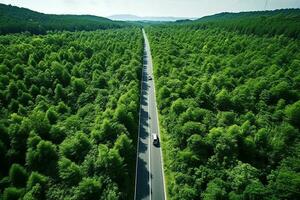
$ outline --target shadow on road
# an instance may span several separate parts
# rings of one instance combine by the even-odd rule
[[[137,176],[138,176],[137,180],[137,184],[136,182],[138,189],[136,195],[136,199],[139,200],[149,196],[149,171],[147,168],[147,164],[144,160],[140,159],[139,158],[138,167]]]
[[[160,143],[153,145],[150,130],[154,131],[158,133],[156,121],[156,114],[153,113],[155,104],[152,104],[155,100],[153,91],[154,83],[152,80],[152,65],[150,49],[148,42],[144,33],[145,42],[144,49],[143,64],[141,86],[140,113],[140,119],[138,145],[137,169],[136,174],[136,189],[135,200],[141,200],[143,199],[148,200],[151,196],[151,199],[160,200],[165,199],[164,194],[164,189],[161,159]],[[150,111],[153,118],[150,122]]]

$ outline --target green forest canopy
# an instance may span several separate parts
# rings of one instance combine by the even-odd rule
[[[280,9],[282,10],[268,11],[242,12],[238,13],[220,13],[215,15],[209,16],[204,17],[194,21],[178,21],[173,24],[185,25],[189,25],[194,28],[197,29],[201,28],[202,29],[214,27],[220,27],[232,31],[237,31],[241,33],[250,34],[263,35],[267,35],[271,36],[284,34],[285,35],[292,38],[296,38],[300,39],[300,9]]]
[[[142,63],[143,43],[140,29],[126,29],[84,32],[67,32],[55,33],[39,36],[29,36],[25,34],[0,36],[0,100],[1,104],[0,115],[0,199],[8,200],[15,199],[95,199],[129,199],[133,198],[137,128],[138,117],[140,76]]]
[[[15,33],[23,32],[27,31],[34,34],[43,34],[50,30],[54,31],[58,30],[59,31],[66,30],[70,31],[91,30],[104,29],[119,28],[124,27],[130,25],[128,23],[124,22],[113,21],[106,18],[89,15],[61,15],[45,14],[37,12],[24,8],[20,8],[15,6],[0,4],[0,34]]]
[[[146,28],[150,42],[154,64],[158,103],[162,128],[165,165],[169,198],[174,200],[189,199],[250,199],[254,200],[269,199],[297,199],[300,194],[300,173],[299,169],[300,157],[300,59],[300,41],[283,36],[259,36],[255,34],[242,34],[238,31],[229,31],[221,27],[213,26],[202,29],[189,24],[180,26],[176,25],[154,26]]]
[[[194,21],[148,26],[146,31],[149,36],[154,62],[157,97],[160,116],[169,199],[252,199],[297,199],[300,194],[300,151],[299,137],[300,101],[300,71],[299,10],[282,10],[269,12],[254,12],[234,14],[223,14]],[[50,30],[59,30],[44,35],[10,34],[0,36],[0,199],[133,199],[139,99],[139,85],[143,54],[143,41],[140,29],[133,27],[124,28],[127,24],[92,16],[48,15],[10,6],[1,5],[0,29],[2,34],[28,31],[34,34],[43,34]],[[113,30],[81,31],[109,28],[118,28]]]

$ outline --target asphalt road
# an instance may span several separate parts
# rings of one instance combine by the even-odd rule
[[[164,180],[162,158],[162,154],[160,145],[155,147],[152,143],[152,133],[160,134],[159,129],[158,117],[156,103],[155,93],[154,80],[149,80],[149,76],[153,78],[153,68],[150,47],[147,37],[143,29],[143,34],[145,43],[144,48],[144,62],[142,74],[141,91],[140,121],[139,122],[139,135],[137,151],[136,176],[135,187],[135,199],[138,200],[150,199],[151,200],[165,200],[166,198]]]

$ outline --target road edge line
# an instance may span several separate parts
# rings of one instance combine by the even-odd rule
[[[152,186],[151,169],[151,139],[150,122],[149,118],[150,114],[150,89],[147,89],[148,93],[147,97],[148,99],[148,103],[147,108],[148,112],[147,117],[148,126],[149,140],[148,144],[149,146],[149,199],[151,200],[152,196]],[[147,62],[146,74],[148,77],[148,68],[149,64],[148,60],[150,60],[147,53],[147,44],[146,44],[148,40],[146,34],[143,28],[143,35],[145,43],[146,54]],[[148,79],[146,76],[147,84],[148,86]],[[148,41],[148,46],[150,49],[150,45]],[[151,51],[149,51],[150,55],[151,57]]]
[[[150,95],[149,97],[150,93],[148,88],[148,107],[147,105],[148,109],[148,122],[149,126],[148,124],[149,140],[149,144],[148,142],[149,148],[149,192],[150,200],[151,200],[152,192],[152,185],[151,170],[151,146],[152,148],[151,141],[151,137],[150,122],[149,118],[150,110],[149,106],[150,104]]]
[[[139,150],[140,133],[141,111],[142,105],[142,93],[143,89],[144,69],[144,58],[145,42],[143,45],[143,54],[142,67],[142,71],[140,87],[140,99],[139,104],[140,102],[139,111],[139,118],[138,129],[137,142],[136,159],[136,165],[135,182],[134,199],[135,200],[136,200],[137,180],[137,174],[139,153],[138,154]]]
[[[154,76],[154,69],[153,62],[152,63],[152,71],[154,91],[154,98],[155,98],[154,100],[156,113],[157,117],[156,119],[157,119],[158,131],[159,137],[160,135],[160,124],[158,119],[159,117],[157,106],[156,97],[155,79]],[[166,190],[165,179],[164,166],[164,162],[162,150],[162,144],[160,147],[161,158],[162,158],[161,164],[163,176],[164,193],[165,200],[167,200]],[[150,43],[147,36],[146,36],[149,44],[150,53],[151,59],[152,57],[151,49],[150,47]],[[144,30],[145,36],[146,34],[146,33]],[[153,59],[151,60],[153,61]]]

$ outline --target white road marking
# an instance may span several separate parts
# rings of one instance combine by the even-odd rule
[[[149,148],[149,190],[150,200],[151,200],[151,196],[152,192],[151,189],[152,185],[151,178],[151,139],[150,122],[150,118],[149,120],[150,114],[150,107],[149,109],[150,103],[150,87],[148,87],[148,96],[147,94],[148,104],[147,108],[148,110],[148,126],[149,140],[149,144],[148,142]],[[145,52],[148,54],[146,55],[147,65],[146,71],[147,76],[145,76],[148,77],[148,67],[149,62],[147,61],[149,61],[148,57],[149,59],[148,51]],[[150,86],[148,79],[148,78],[147,79],[147,85],[149,84]],[[148,47],[145,42],[146,47],[146,51]],[[145,34],[144,36],[145,40],[146,40]]]
[[[160,124],[158,118],[159,117],[158,112],[156,101],[156,94],[154,77],[153,68],[150,69],[153,69],[149,72],[153,75],[153,82],[154,98],[154,103],[157,117],[156,117],[158,129],[158,135],[160,138],[160,126],[159,128]],[[162,150],[162,144],[160,147],[161,160],[161,164],[163,177],[164,193],[165,200],[167,200],[166,190],[165,181],[164,168],[164,164]],[[148,53],[149,53],[151,57],[151,54],[150,45],[145,32],[143,28],[143,31],[145,35],[146,40],[147,40],[149,45],[149,49]],[[149,62],[150,66],[154,67],[153,66],[152,63],[152,59],[151,61],[151,65]]]
[[[139,121],[138,137],[137,146],[136,170],[135,185],[135,189],[134,200],[136,200],[137,181],[137,177],[138,165],[139,155],[138,151],[139,149],[140,131],[141,117],[142,101],[143,85],[143,81],[147,81],[146,82],[150,87],[146,89],[148,93],[147,96],[148,103],[147,107],[148,115],[147,113],[148,131],[148,137],[149,163],[149,194],[150,200],[152,199],[152,191],[151,166],[151,143],[150,112],[150,92],[151,85],[148,80],[148,78],[144,80],[145,76],[144,75],[148,76],[150,73],[153,77],[153,69],[151,57],[151,51],[149,42],[145,32],[143,28],[142,30],[144,38],[144,51],[146,51],[146,58],[144,58],[143,61],[146,59],[146,63],[144,66],[144,61],[143,64],[141,83],[141,96],[140,100]],[[154,96],[154,102],[155,110],[157,117],[156,117],[158,129],[158,134],[160,137],[160,132],[157,107],[155,94],[156,94],[155,90],[155,86],[154,79],[152,84]],[[160,147],[161,161],[161,166],[163,178],[164,192],[164,196],[165,200],[167,200],[166,192],[165,179],[163,167],[164,166],[163,161],[162,147]],[[145,70],[145,75],[144,72],[144,68]],[[149,64],[149,69],[148,67]]]
[[[164,167],[164,163],[162,149],[162,144],[160,147],[161,161],[162,173],[163,177],[164,193],[165,200],[167,200],[166,189],[165,180],[164,169],[163,171]],[[160,126],[159,128],[160,124],[158,118],[159,117],[157,108],[156,99],[155,100],[155,108],[157,116],[157,118],[158,132],[159,138],[160,136]],[[155,91],[155,86],[153,87],[154,89],[154,95],[156,94]]]

